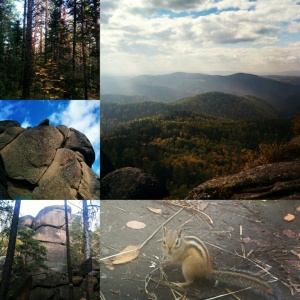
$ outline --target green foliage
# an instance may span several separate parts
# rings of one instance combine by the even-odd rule
[[[46,247],[40,244],[38,240],[33,239],[33,235],[35,234],[35,230],[30,229],[26,230],[18,230],[18,240],[16,246],[16,254],[14,262],[14,267],[20,271],[24,274],[35,272],[40,269],[48,269],[45,263],[47,259],[47,252]]]

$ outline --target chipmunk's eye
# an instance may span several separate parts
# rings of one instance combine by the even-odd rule
[[[166,243],[164,239],[162,242],[163,245],[166,245]]]
[[[175,242],[175,246],[178,247],[180,246],[180,240],[178,237]]]

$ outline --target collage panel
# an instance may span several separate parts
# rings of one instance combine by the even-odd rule
[[[92,200],[0,200],[0,298],[4,300],[18,299],[27,300],[48,300],[53,299],[70,300],[94,300],[99,299],[100,281],[100,263],[99,259],[100,235],[100,200]]]
[[[299,299],[298,283],[300,250],[298,241],[299,235],[300,200],[270,200],[266,201],[248,200],[101,200],[101,216],[100,220],[101,234],[100,254],[101,300],[120,299],[222,299]]]
[[[70,100],[79,99],[91,99],[100,100],[100,80],[99,76],[100,70],[100,0],[63,0],[57,1],[53,0],[39,1],[31,0],[17,1],[4,1],[1,6],[0,27],[0,99],[42,99],[46,100],[55,99],[66,99]]]
[[[1,173],[0,182],[0,199],[45,200],[57,199],[80,200],[100,200],[100,100],[0,100],[0,169]]]
[[[279,5],[271,6],[267,0],[246,0],[233,3],[229,1],[173,1],[141,0],[133,5],[127,0],[102,0],[101,8],[101,155],[103,159],[101,177],[101,198],[114,200],[153,199],[300,199],[300,84],[299,27],[300,3],[278,0]]]

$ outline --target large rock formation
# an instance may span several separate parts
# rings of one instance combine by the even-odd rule
[[[73,128],[69,128],[63,125],[57,126],[49,126],[49,120],[45,119],[37,127],[24,129],[15,121],[0,121],[0,195],[1,199],[80,199],[99,199],[100,195],[100,179],[94,171],[90,168],[95,159],[95,154],[92,146],[86,136]]]
[[[296,160],[292,161],[275,163],[259,166],[249,170],[225,177],[210,180],[202,184],[195,188],[188,194],[186,199],[300,199],[300,160]]]
[[[140,169],[136,168],[126,167],[127,168],[118,169],[106,175],[101,181],[101,199],[144,199],[162,199],[168,196],[169,194],[165,186],[157,179],[153,177],[149,174]]]
[[[51,300],[49,299],[66,300],[68,299],[68,284],[66,258],[66,240],[64,206],[54,205],[56,206],[48,206],[41,210],[35,218],[31,216],[24,216],[19,219],[19,229],[31,229],[35,230],[34,238],[47,248],[47,258],[49,260],[44,263],[51,269],[47,270],[40,270],[37,274],[33,274],[33,282],[31,286],[30,296],[29,300]],[[75,269],[73,275],[74,291],[74,300],[83,299],[85,288],[83,278]],[[95,291],[99,291],[100,273],[100,259],[96,257],[92,259],[93,273],[93,282]],[[72,215],[70,207],[68,205],[68,209],[69,227],[75,219],[75,215]],[[0,273],[3,268],[5,260],[5,256],[0,256]]]
[[[47,250],[47,256],[48,260],[45,264],[53,270],[63,273],[67,273],[66,260],[66,242],[65,221],[65,217],[64,206],[55,205],[53,206],[49,206],[42,209],[34,219],[32,216],[24,216],[19,219],[19,229],[23,229],[30,228],[35,231],[34,239],[39,240],[41,244],[45,246]],[[71,225],[76,216],[71,214],[71,209],[68,205],[67,209],[68,213],[69,225]]]

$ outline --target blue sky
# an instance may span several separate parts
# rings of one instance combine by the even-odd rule
[[[300,0],[294,0],[159,0],[101,0],[101,75],[123,75],[162,74],[181,71],[186,72],[199,72],[213,74],[223,73],[245,72],[257,74],[271,74],[289,71],[300,71]]]
[[[19,122],[21,126],[25,128],[29,126],[32,127],[36,126],[40,123],[42,119],[47,118],[50,120],[50,125],[56,126],[59,125],[66,125],[67,127],[71,127],[85,134],[88,138],[93,146],[97,158],[91,168],[100,176],[100,100],[18,100],[0,100],[0,120],[14,120]]]

